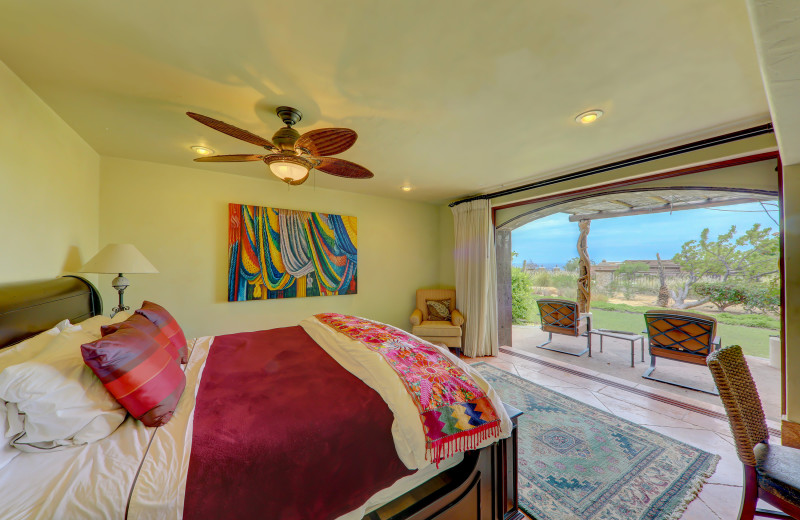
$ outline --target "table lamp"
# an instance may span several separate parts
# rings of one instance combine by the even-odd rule
[[[108,244],[83,266],[80,272],[90,273],[119,274],[112,282],[112,287],[118,291],[120,304],[112,309],[111,316],[130,308],[123,305],[123,293],[129,285],[129,280],[123,276],[123,273],[158,273],[158,271],[133,244]]]

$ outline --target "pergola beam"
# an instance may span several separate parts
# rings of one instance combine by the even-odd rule
[[[594,213],[582,214],[572,214],[569,218],[569,222],[579,222],[583,220],[595,220],[599,219],[659,213],[676,211],[742,204],[762,201],[762,199],[756,198],[741,198],[737,199],[708,199],[704,202],[692,203],[687,203],[676,205],[671,203],[653,207],[637,209],[633,208],[628,210],[616,211],[599,211]]]

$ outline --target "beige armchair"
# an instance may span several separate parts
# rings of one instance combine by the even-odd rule
[[[432,343],[445,344],[448,348],[461,349],[462,325],[464,321],[464,317],[455,307],[456,294],[454,289],[421,289],[416,292],[416,308],[409,319],[412,325],[412,334]],[[449,300],[450,321],[432,320],[430,319],[427,301],[440,301]]]

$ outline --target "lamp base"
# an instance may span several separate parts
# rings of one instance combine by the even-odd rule
[[[125,290],[129,285],[128,279],[123,276],[120,272],[119,276],[115,278],[112,282],[112,286],[118,291],[119,297],[119,305],[111,309],[111,317],[113,318],[116,314],[120,312],[131,309],[123,304],[123,295]]]

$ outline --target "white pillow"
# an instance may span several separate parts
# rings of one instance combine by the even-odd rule
[[[71,326],[73,326],[72,325],[69,319],[64,319],[54,326],[61,331],[62,331]]]
[[[34,451],[51,450],[94,442],[111,434],[124,420],[126,412],[104,387],[88,366],[84,364],[80,350],[81,344],[95,341],[93,335],[76,327],[71,327],[60,333],[36,358],[8,367],[0,373],[0,400],[5,402],[7,417],[7,434],[12,434],[11,446],[23,451]]]
[[[80,328],[94,337],[91,341],[101,338],[101,334],[100,327],[106,325],[124,321],[131,316],[131,313],[123,311],[116,314],[113,318],[103,315],[98,315],[78,323],[72,325],[72,327],[80,327]]]
[[[0,469],[1,469],[22,452],[10,446],[13,435],[6,433],[10,430],[8,422],[6,418],[7,414],[5,402],[0,399]]]

